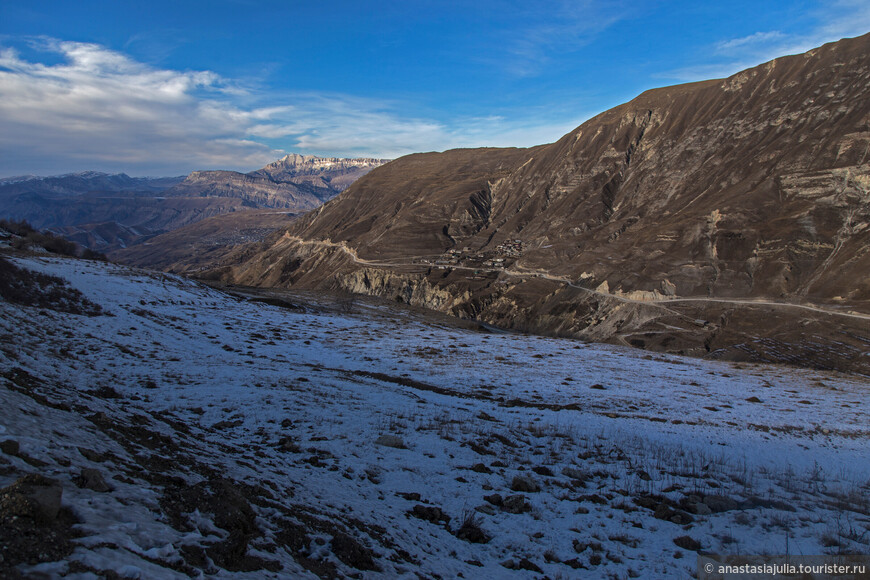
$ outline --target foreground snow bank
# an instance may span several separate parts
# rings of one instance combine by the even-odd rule
[[[45,489],[62,489],[62,508],[51,522],[32,520],[36,530],[52,529],[59,549],[3,552],[3,570],[83,577],[110,571],[127,578],[214,576],[263,577],[541,577],[694,577],[696,549],[722,553],[790,553],[867,552],[870,524],[867,382],[856,378],[785,368],[715,363],[562,340],[478,332],[428,322],[403,309],[359,302],[352,309],[311,303],[291,309],[243,300],[177,277],[70,259],[18,258],[17,266],[63,278],[102,311],[92,316],[1,302],[0,441],[10,442],[0,455],[0,487],[8,487],[28,472],[47,479]]]

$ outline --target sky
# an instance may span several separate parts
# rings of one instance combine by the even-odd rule
[[[208,169],[254,170],[291,152],[324,156],[393,158],[415,152],[486,146],[528,146],[552,142],[593,116],[655,87],[726,76],[779,56],[799,53],[827,42],[870,32],[870,3],[865,0],[790,1],[544,0],[447,0],[347,2],[240,0],[183,1],[1,0],[0,5],[0,176],[57,174],[88,170],[126,173],[136,176],[168,176]]]

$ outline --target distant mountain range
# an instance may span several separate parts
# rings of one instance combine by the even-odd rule
[[[68,197],[82,195],[94,192],[158,192],[165,190],[183,181],[184,177],[131,177],[123,173],[113,174],[91,171],[85,171],[56,176],[42,177],[32,175],[4,178],[0,179],[0,199],[5,202],[8,198],[23,194],[28,194],[52,197]]]
[[[216,263],[209,276],[238,284],[338,289],[384,296],[507,327],[716,358],[785,362],[837,369],[866,369],[870,293],[870,35],[832,43],[800,55],[780,58],[730,77],[651,90],[584,123],[554,144],[528,149],[476,149],[409,155],[371,172],[338,197],[294,222],[286,233]]]
[[[275,208],[290,209],[299,212],[315,208],[344,190],[355,180],[388,161],[379,159],[356,159],[326,158],[291,154],[258,170],[244,174],[231,171],[197,171],[190,174],[181,182],[165,191],[163,195],[175,197],[226,197],[240,199],[257,208]]]
[[[230,171],[196,171],[185,177],[151,178],[88,171],[51,177],[20,176],[0,180],[0,217],[17,220],[25,219],[39,229],[50,229],[95,250],[108,252],[140,243],[155,236],[207,218],[241,211],[269,209],[295,214],[312,209],[346,189],[352,182],[387,160],[323,158],[291,154],[261,169],[246,174]]]

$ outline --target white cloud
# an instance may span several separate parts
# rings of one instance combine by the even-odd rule
[[[36,48],[62,56],[63,63],[50,65],[24,60],[16,51],[7,48],[0,51],[0,148],[19,164],[31,158],[31,167],[0,167],[3,172],[46,171],[55,166],[59,169],[86,169],[102,167],[132,171],[167,170],[182,172],[187,168],[226,165],[237,167],[258,166],[282,153],[260,143],[244,140],[251,117],[259,112],[240,110],[224,98],[233,94],[224,89],[229,85],[216,74],[206,71],[185,72],[155,69],[95,44],[42,40]]]
[[[501,118],[456,121],[450,124],[399,114],[397,103],[386,103],[340,94],[298,93],[266,96],[209,71],[179,71],[153,68],[100,45],[42,39],[33,43],[39,51],[61,57],[61,63],[47,64],[23,57],[12,48],[0,48],[0,174],[51,173],[87,169],[130,172],[136,174],[181,174],[194,169],[216,168],[246,170],[256,169],[290,151],[328,155],[394,157],[413,152],[465,146],[536,144],[543,132],[534,124],[515,126]],[[552,134],[551,142],[562,134]]]
[[[824,21],[817,34],[822,41],[817,44],[846,37],[852,37],[861,35],[870,31],[870,4],[865,0],[840,0],[831,3],[827,14],[823,17]]]
[[[720,42],[716,46],[717,52],[728,54],[736,49],[742,49],[748,47],[754,47],[760,44],[764,44],[773,41],[779,41],[785,37],[784,33],[777,31],[771,31],[767,32],[757,32],[751,35],[743,37]]]
[[[694,65],[660,73],[656,77],[688,81],[693,81],[726,77],[743,70],[782,56],[802,53],[826,43],[861,35],[870,31],[870,4],[865,0],[840,0],[824,4],[824,8],[812,13],[817,22],[809,31],[802,33],[787,33],[777,30],[757,32],[747,36],[719,41],[713,44],[709,53],[711,62]]]

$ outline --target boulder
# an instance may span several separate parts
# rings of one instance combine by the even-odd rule
[[[0,451],[7,455],[16,456],[20,453],[20,447],[18,441],[10,439],[0,442]]]
[[[451,518],[440,508],[433,506],[418,505],[413,507],[409,514],[417,518],[437,524],[443,523],[448,524]]]
[[[55,520],[61,507],[62,488],[56,480],[36,474],[29,474],[19,479],[9,486],[0,490],[0,519],[5,519],[9,517],[19,517],[30,518],[40,523],[48,523]]]
[[[113,488],[108,484],[107,484],[99,470],[91,468],[83,468],[78,479],[77,484],[80,487],[92,490],[98,492],[108,492]]]
[[[407,449],[402,439],[395,435],[385,434],[380,436],[375,440],[375,444],[388,447],[400,449]]]
[[[532,507],[523,495],[518,494],[505,497],[503,502],[502,509],[508,513],[519,514],[531,511]]]
[[[540,486],[530,475],[518,475],[513,478],[510,487],[511,491],[531,493],[540,491]]]

